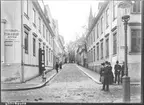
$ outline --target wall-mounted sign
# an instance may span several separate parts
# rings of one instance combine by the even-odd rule
[[[11,41],[5,41],[5,46],[13,46],[13,42]]]
[[[16,29],[6,29],[4,33],[5,39],[5,41],[18,41],[19,40],[20,32]]]

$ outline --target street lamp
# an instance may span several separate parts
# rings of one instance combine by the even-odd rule
[[[128,77],[128,73],[127,60],[127,25],[130,18],[130,16],[128,15],[124,15],[122,18],[123,23],[124,21],[124,25],[125,39],[125,60],[124,71],[124,75],[122,79],[123,83],[122,81],[123,85],[123,101],[125,102],[129,102],[130,100],[130,77]]]
[[[130,21],[130,16],[129,15],[125,15],[123,16],[122,17],[122,21],[124,22],[124,26],[125,38],[125,52],[124,53],[125,57],[123,58],[125,58],[124,71],[124,75],[122,79],[123,83],[122,81],[123,85],[123,101],[127,103],[128,102],[130,102],[130,77],[128,75],[127,58],[127,26],[129,19]],[[118,6],[118,8],[124,8],[122,9],[129,8],[130,8],[133,2],[129,1],[122,1],[124,2],[120,2]]]

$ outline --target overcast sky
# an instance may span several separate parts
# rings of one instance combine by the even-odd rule
[[[90,10],[90,6],[92,6],[92,8],[93,16],[96,12],[97,14],[98,4],[99,0],[76,0],[59,0],[61,1],[55,0],[45,0],[44,3],[49,5],[49,6],[51,13],[52,17],[57,20],[58,20],[59,30],[59,34],[63,36],[66,43],[70,42],[68,41],[73,41],[75,40],[77,35],[79,36],[83,35],[82,34],[85,30],[85,29],[81,27],[84,26],[88,24],[88,19]]]

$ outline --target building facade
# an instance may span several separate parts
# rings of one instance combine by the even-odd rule
[[[43,71],[39,68],[40,64],[40,60],[44,65],[46,70],[49,70],[53,68],[53,41],[54,33],[51,26],[50,27],[51,22],[48,16],[48,12],[42,1],[32,0],[21,0],[17,1],[1,1],[2,5],[1,26],[2,24],[1,33],[2,39],[1,44],[2,58],[1,62],[2,66],[1,72],[2,70],[2,76],[4,76],[1,81],[5,81],[7,77],[8,78],[19,78],[18,81],[21,82],[25,82],[25,81],[33,78],[41,74],[42,72]],[[42,57],[40,54],[39,48],[40,49],[44,51],[44,55]]]
[[[97,72],[101,71],[100,70],[100,64],[103,62],[107,61],[111,62],[113,69],[117,59],[121,65],[124,60],[124,39],[125,41],[124,26],[121,17],[126,14],[130,15],[130,19],[128,25],[127,35],[128,53],[128,63],[129,77],[130,75],[132,81],[139,81],[141,77],[141,5],[140,1],[136,1],[132,4],[131,8],[123,9],[118,8],[120,1],[107,1],[99,4],[99,11],[95,18],[92,15],[90,11],[89,24],[89,30],[86,36],[87,44],[88,67],[93,70]]]

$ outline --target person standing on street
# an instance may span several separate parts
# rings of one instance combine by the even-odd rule
[[[110,84],[112,84],[114,79],[114,76],[112,71],[112,67],[110,62],[108,62],[108,63],[110,74],[109,80],[110,78],[109,83]]]
[[[62,69],[62,62],[59,63],[60,69]]]
[[[100,81],[103,85],[104,79],[104,69],[105,63],[101,63],[101,67],[100,74]]]
[[[115,84],[118,80],[118,85],[120,82],[120,78],[121,66],[119,65],[119,61],[116,61],[115,68],[114,66],[115,72]]]
[[[122,82],[122,78],[124,75],[124,66],[125,62],[123,62],[121,69],[121,84]]]
[[[108,64],[107,60],[105,63],[104,74],[104,81],[102,90],[108,91],[109,91],[109,81],[110,73],[108,65]],[[106,86],[106,90],[105,89]]]
[[[59,66],[57,61],[55,67],[57,74],[58,72],[58,70]]]

